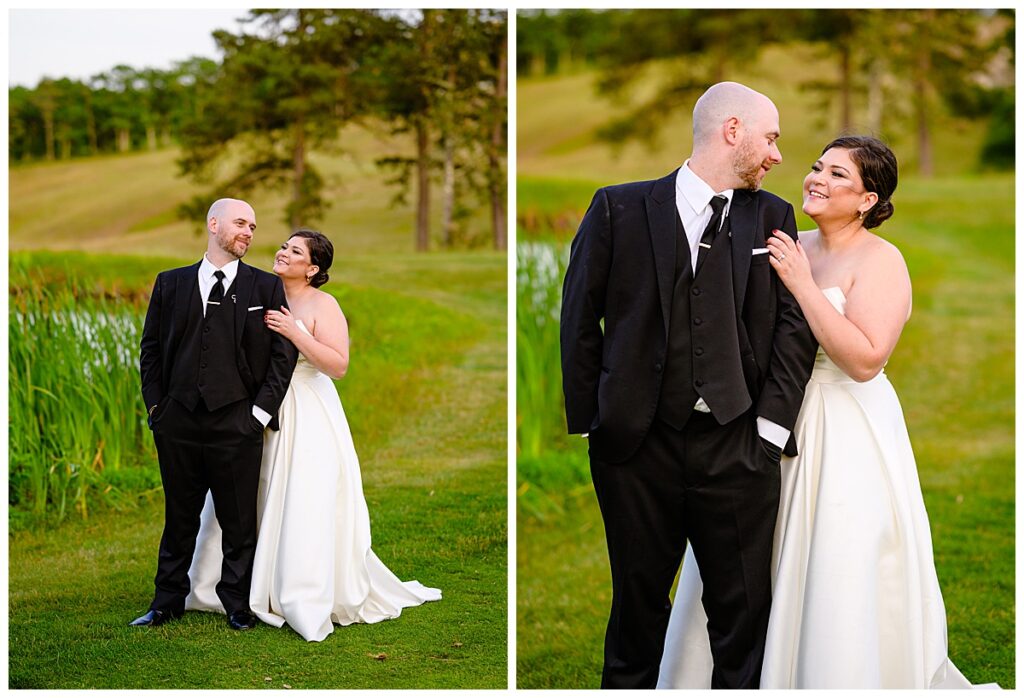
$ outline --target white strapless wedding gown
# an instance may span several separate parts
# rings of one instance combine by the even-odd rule
[[[853,382],[820,348],[795,427],[799,456],[781,460],[781,503],[776,524],[772,564],[773,596],[760,688],[971,688],[970,684],[947,658],[945,610],[935,570],[930,532],[913,453],[900,403],[884,372],[867,382]],[[710,688],[712,664],[699,572],[689,545],[667,631],[658,688]],[[847,301],[840,288],[822,290],[841,314]]]
[[[333,624],[373,623],[399,616],[403,608],[441,599],[441,592],[415,581],[401,582],[371,551],[370,519],[363,494],[359,464],[348,424],[334,383],[300,354],[288,389],[278,413],[280,431],[266,430],[258,496],[258,536],[250,598],[251,610],[264,622],[280,628],[285,622],[308,641],[321,641],[333,631]],[[221,530],[215,516],[211,496],[207,496],[196,550],[190,570],[191,592],[186,601],[186,609],[225,612],[214,589],[221,576]]]

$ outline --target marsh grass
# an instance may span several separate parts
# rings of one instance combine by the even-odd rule
[[[117,509],[132,505],[137,497],[151,494],[160,483],[152,464],[154,453],[139,392],[137,357],[133,349],[138,346],[143,316],[136,304],[91,297],[75,284],[59,289],[43,284],[16,258],[12,264],[12,292],[9,319],[9,502],[15,527],[38,524],[48,519],[59,522],[74,511],[85,518],[100,501]]]

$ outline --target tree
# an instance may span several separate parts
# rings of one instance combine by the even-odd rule
[[[380,67],[375,61],[381,43],[388,39],[388,19],[368,10],[285,9],[251,11],[246,23],[254,25],[257,33],[215,32],[215,38],[224,55],[213,100],[201,100],[201,116],[187,119],[182,128],[183,157],[178,161],[183,173],[202,183],[213,182],[215,168],[229,159],[238,159],[227,178],[215,184],[213,193],[197,197],[178,210],[182,216],[202,219],[211,196],[244,196],[257,187],[288,188],[291,196],[283,218],[292,230],[318,220],[327,204],[322,197],[323,178],[307,159],[311,148],[325,147],[337,140],[342,126],[368,111]]]
[[[429,214],[430,187],[434,171],[440,170],[442,183],[442,234],[445,247],[456,244],[458,218],[465,209],[458,199],[470,192],[491,203],[495,245],[505,245],[504,202],[506,185],[502,166],[507,108],[507,17],[504,12],[488,10],[427,10],[419,17],[405,17],[401,30],[407,41],[391,43],[387,59],[388,73],[380,114],[391,123],[392,133],[415,135],[416,151],[414,158],[399,154],[378,159],[378,164],[396,171],[390,182],[398,186],[395,202],[404,202],[414,182],[417,200],[416,249],[425,252],[430,245]]]
[[[625,116],[613,120],[600,129],[599,136],[614,144],[635,138],[654,143],[661,127],[675,109],[690,107],[709,85],[724,80],[729,67],[751,62],[765,46],[790,36],[790,28],[784,16],[777,10],[676,9],[672,10],[634,10],[611,13],[612,24],[600,49],[601,73],[597,90],[610,99],[623,99],[627,90],[646,74],[644,70],[652,60],[670,61],[671,69],[665,71],[653,96],[632,108]],[[761,37],[757,40],[737,40],[738,37]]]

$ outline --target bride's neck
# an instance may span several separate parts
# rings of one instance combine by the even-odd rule
[[[865,230],[859,218],[848,222],[843,222],[815,220],[819,230],[818,243],[824,252],[831,252],[843,249],[862,234]]]
[[[300,299],[313,290],[311,286],[303,279],[282,279],[283,282],[286,298],[290,306],[295,300]]]

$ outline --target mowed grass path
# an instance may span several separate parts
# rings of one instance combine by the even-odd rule
[[[219,614],[188,613],[182,620],[157,629],[129,629],[126,624],[149,605],[163,515],[159,500],[125,513],[109,512],[48,531],[12,535],[9,541],[10,684],[11,688],[505,688],[507,672],[506,333],[505,255],[481,254],[362,256],[355,260],[337,260],[328,289],[336,293],[353,326],[353,361],[350,374],[339,386],[359,453],[376,554],[402,579],[415,579],[443,590],[443,601],[405,610],[398,620],[339,628],[322,643],[306,643],[294,631],[262,625],[246,634],[230,631]],[[138,259],[122,282],[151,277],[159,267],[154,261]],[[359,353],[358,336],[372,332],[383,358]],[[103,258],[91,258],[83,266],[95,270]],[[246,259],[266,269],[268,259]]]

